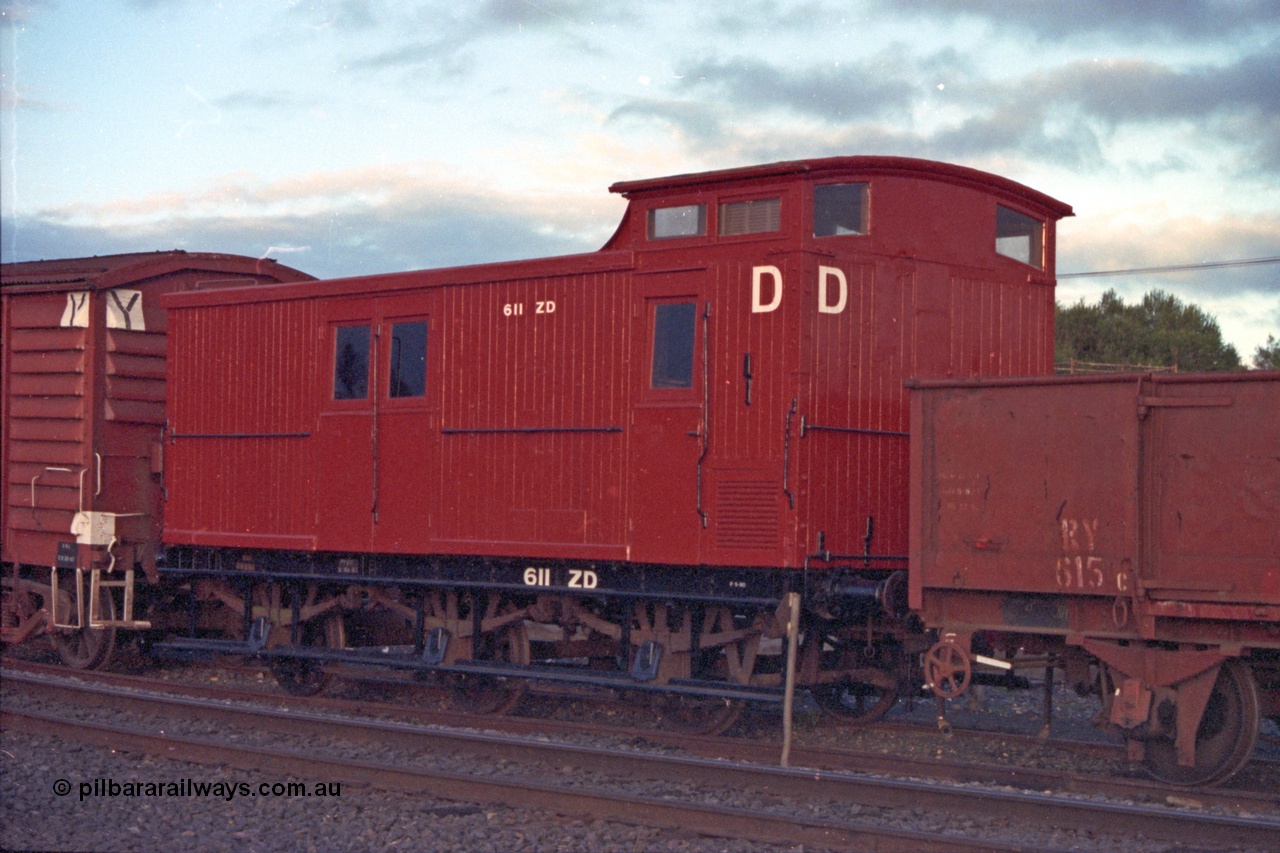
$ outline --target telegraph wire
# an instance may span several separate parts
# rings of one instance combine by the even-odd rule
[[[1058,273],[1057,279],[1070,278],[1095,277],[1189,271],[1262,265],[1280,263],[1280,256],[1225,261],[1219,261],[1140,268]]]

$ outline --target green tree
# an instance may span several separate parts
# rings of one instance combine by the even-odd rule
[[[1073,361],[1117,365],[1171,367],[1181,371],[1241,370],[1241,360],[1234,347],[1224,342],[1216,319],[1193,304],[1184,303],[1175,296],[1159,290],[1148,292],[1138,304],[1128,305],[1111,289],[1094,305],[1081,301],[1069,307],[1058,306],[1056,317],[1055,359],[1060,363]]]
[[[1269,335],[1266,344],[1257,347],[1252,359],[1254,368],[1262,370],[1280,370],[1280,340],[1276,340],[1274,336]]]

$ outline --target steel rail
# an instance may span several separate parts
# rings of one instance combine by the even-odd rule
[[[483,777],[350,759],[329,758],[309,752],[226,743],[209,739],[163,735],[132,728],[61,719],[44,713],[0,710],[0,727],[34,734],[73,739],[118,751],[138,751],[174,760],[231,767],[252,772],[268,772],[441,798],[544,810],[563,815],[612,820],[636,825],[688,831],[692,827],[700,835],[779,843],[888,851],[932,850],[959,853],[1025,850],[1025,844],[1003,844],[850,822],[763,813],[758,810],[682,802],[672,800],[532,782],[527,779]]]
[[[378,701],[321,696],[301,697],[254,689],[158,681],[139,676],[102,671],[77,672],[74,677],[100,684],[213,700],[280,704],[282,700],[293,706],[320,712],[349,715],[394,714],[415,724],[473,729],[477,727],[509,735],[539,735],[560,734],[622,737],[683,750],[705,758],[746,761],[766,765],[777,763],[780,747],[773,739],[694,735],[660,729],[638,729],[612,724],[598,724],[517,716],[485,716]],[[1198,807],[1254,812],[1280,811],[1280,796],[1274,790],[1264,793],[1223,788],[1175,790],[1149,779],[1117,777],[1020,765],[948,761],[801,743],[792,746],[792,763],[801,766],[848,772],[1017,787],[1040,792],[1098,795],[1144,802],[1191,803]],[[957,729],[956,736],[988,739],[1101,753],[1122,754],[1114,745],[1077,741],[1048,741],[1018,733]],[[69,675],[63,667],[9,659],[3,664],[7,675],[22,672],[62,679]],[[909,735],[936,732],[911,723],[878,722],[872,729]],[[432,689],[430,685],[391,678],[373,681],[404,687]],[[1254,761],[1265,764],[1276,762],[1258,758]],[[343,673],[354,678],[361,673]]]
[[[700,758],[674,757],[517,739],[513,737],[469,731],[442,731],[399,722],[344,719],[311,713],[242,706],[65,682],[56,683],[15,674],[5,678],[6,689],[20,686],[55,692],[66,697],[88,696],[135,710],[172,713],[231,722],[261,731],[332,736],[338,724],[344,737],[510,759],[545,761],[636,777],[667,778],[739,789],[751,787],[806,801],[842,801],[880,808],[914,807],[926,802],[938,810],[957,814],[1026,819],[1042,826],[1075,827],[1175,841],[1193,837],[1200,843],[1255,844],[1261,849],[1280,849],[1280,816],[1250,818],[1189,812],[1164,807],[1067,799],[1038,793],[968,788],[925,782],[883,778],[817,769],[781,768]]]
[[[598,724],[512,715],[479,717],[470,713],[363,699],[285,695],[269,690],[160,681],[110,671],[81,671],[73,677],[93,683],[227,702],[270,703],[279,708],[281,701],[307,710],[360,716],[393,715],[419,725],[475,727],[510,735],[599,735],[679,748],[697,756],[770,765],[777,762],[780,747],[773,738],[694,735],[661,729],[643,729],[617,724]],[[1176,789],[1149,779],[1092,774],[1032,766],[966,762],[887,754],[826,745],[792,744],[792,764],[829,770],[1004,786],[1064,794],[1102,795],[1139,802],[1189,803],[1196,807],[1280,813],[1280,793],[1225,788]],[[955,729],[954,738],[997,739],[1006,742],[1120,757],[1124,754],[1115,744],[1041,739],[1033,735],[974,729]],[[10,659],[4,662],[5,676],[25,672],[53,679],[69,678],[64,667]],[[863,729],[910,735],[937,735],[931,727],[899,722],[879,722]],[[431,685],[391,678],[377,679],[355,671],[338,674],[402,688],[444,690]],[[1277,765],[1275,760],[1254,758],[1258,765]]]

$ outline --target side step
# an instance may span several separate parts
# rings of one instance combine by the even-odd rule
[[[134,584],[135,570],[129,569],[125,570],[122,578],[104,579],[102,569],[91,569],[90,574],[89,609],[88,628],[97,629],[108,627],[117,627],[129,629],[145,629],[151,627],[151,621],[133,619],[134,599]],[[57,566],[52,566],[51,573],[50,620],[54,628],[76,630],[85,627],[85,610],[83,600],[83,569],[77,567],[75,581],[74,621],[60,621],[57,604],[59,587]],[[94,618],[104,589],[123,588],[123,618],[106,620]]]

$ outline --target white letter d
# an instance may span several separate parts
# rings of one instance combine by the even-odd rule
[[[818,309],[820,313],[838,314],[844,310],[847,302],[848,289],[846,275],[839,269],[820,265],[819,270]],[[828,297],[828,277],[835,277],[838,284],[838,296],[834,305],[830,303]]]
[[[752,269],[752,313],[765,313],[774,311],[779,307],[782,299],[782,274],[776,266],[757,266]],[[772,277],[772,301],[764,305],[761,300],[762,280],[765,275]]]

